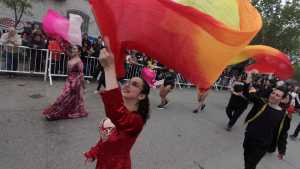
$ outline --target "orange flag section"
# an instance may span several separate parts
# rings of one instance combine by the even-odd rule
[[[188,79],[202,88],[206,88],[212,85],[222,72],[225,67],[229,65],[234,56],[238,56],[260,29],[262,25],[261,17],[257,11],[248,0],[235,0],[238,6],[240,23],[240,29],[229,26],[196,8],[192,6],[188,6],[168,0],[90,0],[91,7],[96,19],[102,34],[109,37],[112,49],[116,56],[117,70],[120,76],[124,71],[123,64],[124,58],[123,54],[125,48],[136,49],[145,53],[170,68],[174,69]],[[234,0],[228,0],[231,4]]]

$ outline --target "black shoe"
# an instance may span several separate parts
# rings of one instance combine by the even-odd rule
[[[196,110],[193,110],[193,113],[198,113],[198,109],[194,109]]]
[[[164,105],[162,104],[161,104],[156,107],[160,109],[165,109]]]
[[[230,132],[232,128],[229,124],[228,126],[227,124],[226,131]]]
[[[204,103],[201,107],[201,112],[206,106]]]
[[[48,121],[55,121],[60,119],[56,117],[55,117],[45,116],[45,119]]]
[[[161,105],[156,106],[160,109],[164,109],[167,104],[168,104],[168,103],[167,99],[165,102],[160,104]]]
[[[230,127],[226,127],[226,131],[230,132],[232,128]]]
[[[168,100],[166,100],[163,106],[165,106],[169,103]]]

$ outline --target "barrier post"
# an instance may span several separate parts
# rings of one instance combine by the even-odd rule
[[[44,74],[44,81],[48,80],[47,79],[47,73],[49,65],[48,66],[49,58],[49,53],[50,55],[49,50],[46,50],[47,54],[46,52],[46,60]],[[51,57],[50,58],[51,60]],[[51,65],[51,62],[50,63]]]

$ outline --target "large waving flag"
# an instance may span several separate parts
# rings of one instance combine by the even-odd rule
[[[50,8],[44,16],[42,21],[43,23],[43,29],[47,34],[49,37],[56,38],[60,37],[61,38],[73,45],[77,45],[82,46],[81,25],[83,21],[83,20],[81,16],[73,14],[70,14],[69,19],[61,15],[56,11],[51,9]]]
[[[99,27],[103,35],[109,37],[112,49],[116,56],[117,70],[119,74],[123,74],[123,60],[124,62],[123,52],[125,48],[134,49],[144,52],[168,67],[172,68],[181,73],[184,77],[203,88],[209,87],[218,77],[226,66],[230,64],[234,56],[238,56],[261,28],[262,24],[261,18],[256,9],[252,6],[248,0],[90,0],[91,6]]]

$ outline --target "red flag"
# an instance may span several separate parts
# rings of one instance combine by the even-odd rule
[[[123,63],[124,59],[123,53],[126,48],[131,49],[135,49],[144,52],[149,56],[157,60],[168,67],[173,69],[180,73],[187,79],[203,88],[209,88],[218,77],[226,66],[230,64],[230,60],[234,57],[238,55],[257,33],[261,27],[261,17],[253,6],[246,0],[220,0],[218,5],[225,4],[231,7],[236,7],[239,21],[237,27],[227,24],[223,21],[224,17],[216,18],[196,7],[184,5],[171,0],[90,0],[91,7],[96,19],[102,34],[109,37],[112,49],[116,57],[116,61],[117,71],[119,75],[124,73]],[[219,13],[219,9],[213,9],[215,13]]]

